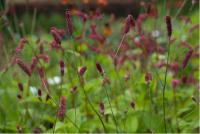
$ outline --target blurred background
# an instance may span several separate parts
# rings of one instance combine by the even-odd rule
[[[178,12],[179,17],[183,15],[186,16],[192,14],[197,13],[199,9],[199,0],[138,0],[0,0],[1,4],[0,9],[0,43],[0,47],[3,48],[3,43],[8,45],[4,45],[8,57],[12,52],[16,45],[18,40],[25,35],[29,35],[31,34],[39,36],[43,33],[49,33],[50,27],[54,26],[60,28],[64,28],[66,25],[65,20],[64,13],[66,9],[71,9],[73,14],[76,14],[77,10],[85,12],[89,14],[103,14],[107,20],[111,16],[119,20],[125,18],[128,14],[132,14],[136,20],[140,13],[144,13],[148,11],[148,6],[151,2],[151,11],[153,15],[165,17],[166,12],[165,8],[168,8],[170,12],[166,13],[176,16]],[[0,56],[5,57],[6,55],[2,48],[0,51]],[[0,69],[1,67],[5,60],[0,60]]]

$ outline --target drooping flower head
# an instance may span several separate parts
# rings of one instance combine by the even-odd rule
[[[129,32],[131,27],[134,27],[135,26],[135,22],[132,15],[128,15],[125,22],[124,32],[125,34]]]
[[[27,39],[23,38],[21,39],[20,39],[19,43],[15,50],[15,51],[17,54],[21,52],[21,51],[24,47],[26,43],[28,43]]]
[[[28,65],[25,64],[22,60],[23,59],[18,58],[17,57],[16,62],[23,71],[29,76],[31,76],[32,73],[31,70]]]
[[[183,69],[186,67],[193,53],[193,49],[190,49],[186,55],[184,60],[183,61],[182,65]]]

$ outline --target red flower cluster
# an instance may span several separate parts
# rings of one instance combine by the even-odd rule
[[[63,96],[60,97],[59,107],[57,115],[59,119],[63,120],[65,115],[66,109],[66,98]]]
[[[166,23],[167,27],[168,37],[170,38],[172,34],[172,30],[171,17],[170,16],[166,16]]]
[[[126,19],[125,23],[124,32],[125,34],[129,32],[131,27],[134,27],[135,26],[135,22],[132,15],[128,15],[128,17]]]
[[[72,35],[73,33],[73,26],[71,17],[71,13],[70,10],[67,9],[65,13],[65,16],[67,24],[68,31],[69,35]]]
[[[22,60],[23,59],[18,58],[17,57],[16,62],[23,71],[29,76],[31,76],[32,72],[28,65],[25,64]]]

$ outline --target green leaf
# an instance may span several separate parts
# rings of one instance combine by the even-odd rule
[[[138,121],[137,117],[133,114],[129,114],[126,119],[125,122],[125,130],[128,132],[132,132],[130,133],[135,132],[136,132],[138,127]]]

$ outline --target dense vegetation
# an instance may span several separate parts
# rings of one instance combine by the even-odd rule
[[[131,15],[124,16],[123,18],[117,18],[113,15],[104,14],[98,10],[94,12],[87,13],[76,9],[66,11],[63,15],[57,14],[52,14],[50,18],[34,10],[32,15],[28,14],[24,14],[17,19],[17,14],[13,20],[5,6],[1,5],[2,12],[0,21],[1,26],[0,37],[1,56],[0,87],[0,132],[75,132],[135,132],[139,133],[184,132],[190,132],[197,133],[199,128],[199,87],[198,82],[199,72],[199,68],[198,64],[199,60],[199,14],[198,10],[194,10],[193,6],[199,3],[184,3],[183,1],[182,6],[178,7],[176,11],[171,11],[169,6],[167,9],[165,3],[142,3],[141,8],[141,12],[136,19]],[[185,15],[180,13],[185,4],[189,4],[187,10],[191,13]]]

